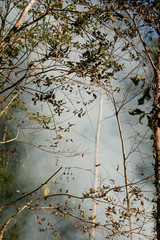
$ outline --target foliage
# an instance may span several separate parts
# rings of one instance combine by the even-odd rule
[[[24,186],[23,182],[18,182],[14,180],[16,180],[16,176],[23,163],[22,158],[24,158],[25,154],[25,148],[21,144],[15,143],[5,143],[7,144],[1,146],[0,149],[0,198],[1,204],[4,204],[16,198],[17,196],[18,189],[22,189],[25,187]],[[25,222],[23,217],[17,226],[16,222],[6,231],[4,235],[4,239],[18,239],[19,236],[23,229],[25,225]],[[8,126],[7,121],[6,119],[10,119],[10,112],[8,112],[8,113],[5,117],[5,119],[1,117],[1,126],[0,139],[4,139],[4,134],[6,134],[6,136],[5,140],[13,138],[14,131],[14,127]],[[5,213],[1,213],[1,223],[0,227],[2,227],[3,221],[4,223],[6,217]],[[13,125],[13,121],[12,119],[12,123]],[[2,131],[5,130],[4,132]]]
[[[16,173],[18,158],[14,157],[14,144],[9,143],[17,140],[29,143],[42,150],[47,149],[43,142],[33,143],[30,139],[24,138],[23,129],[28,123],[29,127],[33,126],[30,131],[35,135],[41,128],[53,131],[53,144],[49,144],[49,152],[63,154],[58,147],[67,140],[73,141],[69,134],[70,130],[74,125],[70,120],[64,121],[63,118],[69,119],[74,117],[79,119],[86,115],[86,108],[96,101],[99,89],[103,89],[108,98],[113,104],[114,116],[117,122],[122,149],[124,186],[115,185],[114,179],[111,181],[115,187],[108,186],[104,184],[97,189],[90,188],[88,192],[82,194],[80,201],[91,199],[95,201],[104,201],[106,205],[106,219],[105,224],[93,221],[97,218],[90,215],[88,220],[84,210],[80,204],[78,209],[68,205],[68,200],[64,201],[62,205],[47,206],[51,214],[65,219],[70,223],[70,216],[79,219],[83,224],[77,225],[73,220],[71,225],[85,233],[92,228],[103,227],[107,232],[107,237],[121,236],[130,237],[134,234],[142,234],[145,227],[140,219],[144,215],[144,221],[149,219],[143,204],[152,200],[143,195],[141,188],[130,179],[134,178],[132,174],[128,177],[128,166],[130,166],[131,154],[139,151],[139,145],[143,140],[138,139],[138,134],[131,143],[130,151],[125,151],[125,141],[122,133],[121,120],[121,112],[127,111],[134,116],[139,115],[139,121],[142,126],[142,119],[146,116],[150,127],[154,132],[159,118],[159,103],[155,98],[157,86],[158,67],[156,63],[159,53],[155,54],[159,39],[159,4],[157,0],[150,1],[136,0],[112,1],[108,0],[98,1],[92,4],[89,0],[81,1],[52,1],[48,0],[38,1],[1,1],[1,6],[5,11],[1,13],[0,46],[0,73],[1,115],[2,121],[7,118],[8,122],[3,122],[5,131],[1,134],[2,143],[5,147],[0,148],[9,156],[7,161],[2,152],[0,157],[1,171],[1,184],[4,195],[8,197],[13,188],[12,181]],[[51,196],[50,188],[46,186],[43,192],[44,196],[33,199],[32,193],[27,195],[29,203],[20,203],[15,218],[23,209],[35,210],[37,205],[31,204],[41,199],[48,200]],[[153,108],[148,111],[144,110],[146,101],[150,102],[154,96]],[[14,122],[16,126],[16,138],[8,128],[8,124]],[[157,219],[157,237],[160,233],[159,218],[160,213],[154,213]],[[53,227],[52,235],[60,239],[59,231]],[[128,61],[132,66],[131,71],[126,74]],[[108,192],[112,192],[118,196],[114,201]],[[155,170],[156,187],[158,190],[158,174]],[[140,220],[140,227],[133,233],[134,228]],[[75,197],[67,192],[64,196],[70,198]],[[137,105],[132,108],[134,99],[136,99]],[[34,4],[25,12],[30,2]],[[32,101],[32,108],[28,106],[28,101]],[[43,217],[38,223],[43,226]],[[132,133],[137,132],[132,125]],[[41,232],[45,232],[46,228],[40,228]],[[69,139],[63,138],[64,132]],[[40,110],[41,106],[45,106],[45,110]],[[52,227],[50,220],[47,225]],[[44,209],[41,204],[38,209]],[[155,150],[157,143],[155,139]],[[127,230],[123,229],[125,224]],[[51,212],[54,206],[54,213]],[[77,212],[74,216],[73,211]],[[16,238],[16,229],[14,229]]]

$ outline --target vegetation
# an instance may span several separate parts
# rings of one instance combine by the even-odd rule
[[[159,115],[160,83],[159,10],[160,6],[157,0],[112,1],[108,0],[93,3],[89,0],[80,1],[26,0],[21,1],[13,0],[7,0],[0,3],[1,10],[0,17],[1,21],[0,38],[0,113],[2,130],[0,134],[1,139],[0,170],[1,196],[3,202],[1,208],[4,221],[1,227],[0,239],[7,238],[4,234],[8,229],[8,240],[12,234],[18,240],[17,229],[19,222],[13,229],[9,228],[11,223],[15,220],[25,211],[29,214],[33,211],[42,211],[42,218],[37,213],[37,221],[41,234],[51,229],[52,235],[57,238],[66,237],[54,226],[61,219],[65,219],[69,226],[89,235],[89,239],[96,239],[95,229],[105,229],[105,238],[112,239],[136,239],[141,238],[152,239],[156,237],[160,240],[160,134]],[[114,178],[100,177],[97,170],[101,165],[96,161],[94,173],[91,165],[90,169],[83,168],[83,172],[89,172],[99,176],[100,184],[94,187],[90,186],[88,191],[82,191],[81,197],[70,189],[59,189],[59,193],[53,191],[51,184],[53,177],[65,179],[67,184],[74,171],[74,167],[63,165],[44,182],[39,182],[39,187],[32,188],[24,187],[25,192],[18,198],[13,195],[15,188],[13,181],[18,169],[22,152],[27,154],[30,146],[55,155],[56,160],[55,166],[60,164],[60,156],[75,157],[79,156],[83,158],[86,153],[70,146],[74,143],[72,131],[78,119],[82,122],[89,110],[98,100],[101,93],[112,107],[113,127],[115,120],[121,147],[120,165],[114,166],[116,172],[121,177],[118,185]],[[84,205],[89,199],[104,209],[106,220],[98,221],[98,214],[92,214],[89,209],[84,210]],[[141,157],[155,173],[154,177],[141,170],[141,178],[135,179],[138,170],[137,161]],[[52,139],[45,140],[36,136],[43,130],[52,133]],[[153,154],[155,162],[144,148],[146,141],[149,147],[153,144]],[[148,197],[147,188],[155,185],[156,193]],[[4,212],[13,206],[13,216],[4,217]],[[148,222],[154,222],[157,227],[152,226],[152,230],[148,228]],[[25,151],[21,149],[18,156],[17,154],[20,144],[24,144]],[[125,121],[128,127],[129,135],[125,133],[124,125]],[[73,199],[77,199],[79,205],[73,206]],[[55,188],[58,189],[57,184],[59,180],[54,180]],[[46,213],[52,216],[48,220]]]

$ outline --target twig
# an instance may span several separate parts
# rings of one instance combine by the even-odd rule
[[[31,195],[40,189],[46,184],[51,180],[49,179],[52,179],[62,168],[62,166],[52,175],[43,183],[38,187],[32,191],[17,199],[12,202],[1,207],[0,206],[0,211],[4,208],[9,206],[27,197],[30,195]]]

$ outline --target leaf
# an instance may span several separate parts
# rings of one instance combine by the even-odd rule
[[[147,87],[144,91],[143,97],[144,96],[147,101],[149,101],[151,99],[150,90],[151,90],[149,86],[148,89]]]
[[[130,111],[129,112],[130,115],[139,115],[145,112],[140,110],[141,109],[136,108]]]
[[[159,14],[159,11],[157,9],[153,7],[153,10],[157,13]]]
[[[96,168],[97,167],[101,166],[101,164],[96,164]]]
[[[112,210],[113,213],[116,214],[117,214],[115,207],[113,207]]]
[[[123,15],[117,12],[116,11],[116,15],[120,18],[123,19],[125,17]]]
[[[148,102],[151,98],[150,91],[151,90],[150,86],[144,90],[143,95],[139,100],[138,98],[138,105],[140,105],[144,104],[144,102],[145,98]]]
[[[138,77],[137,75],[133,77],[131,74],[129,76],[132,81],[136,87],[138,85],[141,79],[139,75]]]
[[[141,116],[140,114],[139,120],[140,124],[142,124],[141,120],[145,117],[146,114],[144,112]]]
[[[144,103],[145,97],[143,96],[139,99],[138,100],[138,105],[143,105]]]
[[[114,15],[110,15],[110,17],[113,22],[117,22],[117,20],[112,16]]]
[[[93,96],[96,100],[97,97],[98,96],[94,93],[93,92]]]
[[[113,184],[115,184],[115,180],[114,179],[110,179],[110,182],[111,180]]]
[[[44,194],[45,196],[49,195],[50,191],[50,190],[47,186],[44,190]]]

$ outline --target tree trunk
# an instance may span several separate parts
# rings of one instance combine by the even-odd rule
[[[95,152],[94,169],[94,184],[95,196],[96,194],[98,183],[98,172],[99,156],[99,142],[100,132],[102,116],[103,99],[103,93],[101,90],[101,95],[99,107],[99,114],[98,118],[96,134],[95,139]],[[93,223],[95,223],[96,213],[96,198],[93,202],[93,213],[92,215],[93,219]],[[95,240],[95,225],[92,225],[91,235],[90,235],[89,239],[94,240]]]
[[[155,115],[154,136],[154,143],[155,161],[155,180],[157,199],[157,208],[156,221],[156,225],[157,239],[160,239],[160,52],[158,52],[157,61],[157,68],[155,71],[155,80],[154,99],[154,105],[153,109],[156,114]],[[160,40],[159,42],[159,50],[160,48]]]

